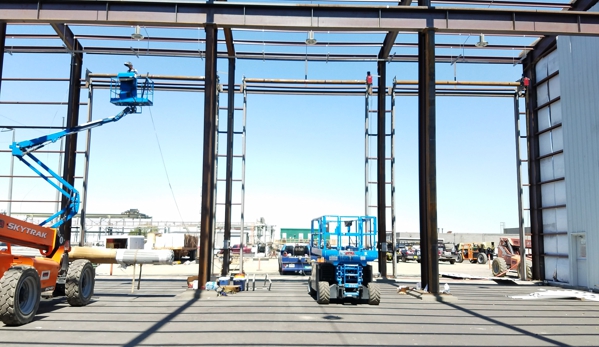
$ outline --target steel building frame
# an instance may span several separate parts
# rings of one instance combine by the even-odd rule
[[[200,285],[210,278],[212,235],[214,227],[215,193],[216,174],[215,170],[217,122],[217,83],[216,68],[219,55],[217,33],[219,28],[224,29],[227,48],[226,56],[234,68],[234,60],[241,57],[235,53],[231,29],[243,29],[388,32],[375,60],[378,66],[379,86],[385,86],[387,61],[396,61],[389,54],[400,30],[418,34],[419,96],[420,211],[422,250],[422,284],[435,294],[439,292],[436,252],[437,231],[436,212],[435,77],[436,47],[435,36],[447,33],[477,33],[511,35],[599,35],[599,14],[583,12],[598,1],[582,0],[571,6],[561,4],[553,5],[569,11],[551,11],[485,8],[451,8],[433,7],[430,0],[419,1],[419,6],[411,6],[411,0],[401,0],[398,6],[349,6],[325,4],[301,5],[217,3],[212,2],[199,4],[182,1],[150,1],[80,0],[64,1],[22,0],[18,1],[0,0],[0,47],[5,51],[6,24],[22,23],[33,24],[50,24],[66,46],[63,51],[71,53],[71,68],[67,118],[67,128],[78,124],[81,67],[85,50],[68,26],[73,24],[110,25],[149,25],[161,27],[204,28],[206,35],[205,46],[204,142],[201,222]],[[385,161],[379,159],[377,176],[379,239],[385,239],[386,228],[385,195]],[[538,189],[534,187],[539,181],[535,176],[536,164],[531,162],[531,207],[533,214],[533,246],[542,251],[539,239],[540,226],[538,222]],[[380,93],[377,98],[377,158],[385,158],[385,93]],[[66,141],[64,175],[69,184],[74,181],[76,138],[70,137]],[[535,132],[534,116],[529,113],[535,109],[528,107],[528,132]],[[272,59],[298,59],[297,56],[273,54]],[[536,53],[525,56],[528,68],[533,64]],[[535,278],[541,278],[540,262],[536,262]],[[329,56],[314,55],[311,59],[329,60]],[[528,138],[531,154],[535,151],[532,138]],[[541,50],[550,45],[546,40],[539,43]],[[70,225],[64,225],[64,233],[69,237]],[[481,4],[485,1],[464,1],[465,4]],[[370,57],[352,56],[351,59],[374,59]],[[172,52],[164,51],[155,54],[168,56]],[[380,247],[379,262],[385,256]],[[493,62],[492,57],[478,61]],[[386,276],[386,268],[382,267],[381,275]],[[402,57],[404,62],[414,58]],[[117,49],[103,53],[117,53]],[[37,47],[29,51],[42,51]],[[339,61],[348,57],[338,56]],[[520,6],[532,6],[529,2]],[[230,112],[235,108],[229,105]]]
[[[530,186],[530,224],[532,235],[531,240],[533,252],[532,268],[533,279],[546,280],[545,276],[544,259],[545,256],[559,256],[554,254],[546,254],[543,241],[544,229],[543,231],[541,187],[544,183],[541,178],[540,160],[543,158],[540,154],[539,147],[539,137],[538,110],[544,105],[537,105],[536,87],[553,76],[549,76],[543,80],[538,80],[536,75],[535,68],[538,62],[557,48],[557,41],[556,36],[547,36],[540,39],[535,45],[535,49],[529,53],[523,61],[523,70],[526,77],[530,78],[531,86],[526,96],[526,119],[529,166],[528,174],[528,178]],[[597,3],[597,1],[591,0],[581,0],[574,3],[570,10],[575,11],[587,11]],[[564,232],[560,232],[557,234],[564,234]]]

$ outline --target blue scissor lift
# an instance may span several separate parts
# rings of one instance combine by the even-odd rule
[[[312,269],[308,284],[308,289],[311,295],[316,295],[318,304],[327,304],[333,299],[343,299],[348,298],[360,300],[367,300],[370,305],[378,305],[380,301],[380,288],[373,280],[372,266],[367,263],[378,259],[376,217],[370,216],[323,216],[312,220],[310,243],[312,254],[318,257],[317,261],[312,263]]]

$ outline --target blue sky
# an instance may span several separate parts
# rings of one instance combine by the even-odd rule
[[[360,215],[364,213],[364,97],[253,95],[248,95],[246,193],[246,221],[251,222],[264,217],[267,223],[282,227],[309,227],[311,219],[326,214]],[[93,130],[89,185],[88,213],[119,213],[134,207],[160,221],[200,221],[202,147],[203,137],[203,93],[156,92],[153,107],[144,109],[141,115],[130,115],[117,122]],[[437,142],[438,226],[445,231],[462,232],[499,232],[502,221],[508,227],[517,227],[517,199],[513,113],[513,100],[509,98],[473,98],[437,97]],[[398,97],[396,121],[396,181],[397,231],[418,232],[418,196],[417,97]],[[241,61],[237,62],[236,83],[240,83],[242,77],[303,79],[307,71],[308,79],[363,79],[367,71],[376,72],[376,62],[348,63],[328,63],[304,62]],[[125,56],[85,55],[83,68],[99,73],[116,73],[124,70],[123,62],[129,60],[141,74],[204,76],[204,60],[197,58],[157,58],[142,55]],[[68,54],[20,54],[4,55],[4,77],[68,77],[70,58]],[[0,106],[0,125],[24,125],[39,124],[60,126],[66,113],[66,106],[4,105]],[[3,82],[0,101],[41,100],[66,101],[68,84],[64,82]],[[458,63],[456,78],[461,81],[516,81],[522,73],[521,66],[478,65]],[[12,196],[16,200],[54,200],[55,190],[41,179],[15,179]],[[109,103],[108,90],[97,90],[94,95],[93,119],[112,116],[122,109]],[[394,77],[413,80],[417,78],[417,65],[413,63],[392,63],[387,66],[388,86]],[[13,203],[12,212],[53,212],[56,205],[47,203]],[[454,80],[454,67],[448,64],[437,64],[437,80]],[[47,130],[16,130],[17,142],[45,134]],[[0,152],[0,173],[8,175],[10,154]],[[53,168],[58,167],[58,155],[40,154],[40,158]],[[0,132],[0,148],[8,149],[12,132]],[[218,72],[222,80],[227,80],[227,61],[219,60]],[[0,179],[0,197],[8,198],[8,178]],[[16,160],[15,174],[30,175],[30,170]],[[145,29],[146,36],[166,35],[167,30]],[[470,54],[459,47],[436,54]],[[240,159],[235,159],[234,178],[240,177]],[[234,203],[239,201],[240,184],[234,183]],[[33,30],[27,27],[9,27],[9,33]],[[87,107],[82,105],[80,113],[81,124],[87,118]],[[83,174],[83,159],[78,156],[77,175]],[[188,35],[203,37],[203,31],[188,30]],[[132,41],[131,46],[142,50],[146,43]],[[329,40],[330,33],[317,33],[317,39]],[[239,220],[239,208],[233,207],[233,222]],[[415,40],[415,36],[400,36],[398,42]],[[464,37],[464,42],[475,43],[478,36]],[[79,150],[84,148],[84,136],[79,135]],[[82,90],[82,101],[87,100],[87,90]],[[414,51],[396,49],[398,55]],[[241,137],[235,137],[238,154]],[[530,38],[514,39],[530,44]],[[223,161],[218,175],[224,176]],[[165,166],[169,176],[172,192],[166,177]],[[163,167],[159,146],[166,162]],[[226,95],[222,95],[220,103],[226,103]],[[297,38],[306,34],[288,34]],[[46,149],[58,149],[57,143]],[[6,209],[5,203],[0,203],[0,210]],[[448,39],[439,35],[437,42]],[[329,49],[310,47],[314,51]],[[225,192],[223,183],[218,192]],[[217,220],[224,220],[219,212]]]

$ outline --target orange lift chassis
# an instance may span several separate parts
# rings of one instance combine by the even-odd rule
[[[117,121],[124,116],[131,113],[141,113],[141,106],[152,106],[154,83],[146,77],[144,81],[138,83],[137,74],[127,62],[128,72],[118,74],[116,79],[111,82],[111,103],[127,107],[115,116],[94,121],[63,130],[57,133],[22,142],[14,143],[10,146],[14,155],[68,198],[69,204],[39,225],[34,224],[4,215],[0,215],[0,242],[6,243],[6,247],[0,248],[0,320],[7,325],[21,325],[32,321],[37,312],[42,295],[55,296],[66,296],[68,303],[72,306],[83,306],[91,303],[95,282],[95,270],[90,260],[80,259],[69,262],[70,240],[65,240],[58,227],[78,213],[79,205],[79,194],[77,190],[35,157],[32,152],[63,137],[109,123]],[[20,256],[12,254],[12,244],[39,249],[41,257]],[[51,227],[43,226],[52,221]],[[48,173],[53,178],[47,178]],[[42,169],[48,172],[43,174]],[[29,162],[25,157],[34,162]]]

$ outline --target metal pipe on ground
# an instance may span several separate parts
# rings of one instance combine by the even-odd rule
[[[73,247],[69,253],[69,260],[84,259],[90,260],[92,263],[105,264],[124,264],[128,265],[139,264],[171,264],[174,260],[174,252],[171,250],[140,250],[100,248],[88,247]]]

